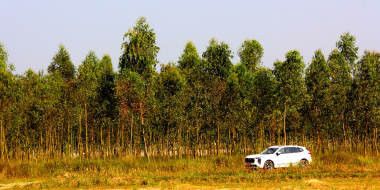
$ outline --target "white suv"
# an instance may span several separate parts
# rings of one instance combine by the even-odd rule
[[[311,153],[304,147],[293,145],[289,145],[285,146],[272,146],[268,148],[259,154],[255,155],[250,155],[245,158],[245,164],[246,168],[262,168],[266,170],[270,170],[274,168],[291,166],[300,163],[303,168],[307,168],[308,164],[312,162]]]

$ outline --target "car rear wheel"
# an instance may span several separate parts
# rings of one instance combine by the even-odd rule
[[[307,169],[308,167],[308,161],[304,159],[300,161],[300,163],[303,169]]]
[[[272,161],[266,161],[264,164],[264,170],[270,170],[274,169],[274,165]]]

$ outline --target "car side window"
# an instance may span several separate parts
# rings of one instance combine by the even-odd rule
[[[282,154],[285,154],[286,152],[286,148],[282,148],[278,151]]]
[[[299,151],[297,147],[289,147],[290,151],[290,153],[298,153]]]
[[[300,152],[301,152],[305,151],[301,148],[298,148],[299,153]]]

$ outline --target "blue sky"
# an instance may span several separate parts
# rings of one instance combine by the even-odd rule
[[[209,40],[214,37],[219,41],[223,41],[229,44],[235,56],[233,63],[240,62],[236,52],[244,40],[248,38],[258,40],[262,45],[264,49],[263,65],[272,69],[275,59],[283,60],[286,52],[292,49],[300,50],[306,64],[310,63],[314,51],[321,48],[326,58],[334,47],[341,34],[348,31],[356,37],[356,44],[359,48],[359,56],[367,49],[380,51],[380,1],[361,0],[309,1],[215,1],[115,1],[28,1],[16,0],[14,1],[1,1],[0,12],[0,40],[6,47],[9,54],[9,59],[16,67],[15,74],[23,74],[29,67],[36,71],[43,69],[46,70],[60,43],[64,44],[68,50],[74,65],[79,66],[89,50],[94,50],[100,59],[105,53],[111,56],[115,71],[117,69],[124,33],[135,24],[137,18],[145,16],[149,24],[156,31],[157,45],[161,48],[158,57],[160,64],[165,64],[170,61],[177,62],[187,41],[194,41],[200,55],[205,50]],[[157,64],[157,70],[161,67]]]

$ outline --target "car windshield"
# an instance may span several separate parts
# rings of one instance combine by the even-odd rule
[[[261,154],[272,154],[277,150],[279,149],[277,148],[269,148],[260,153]]]

